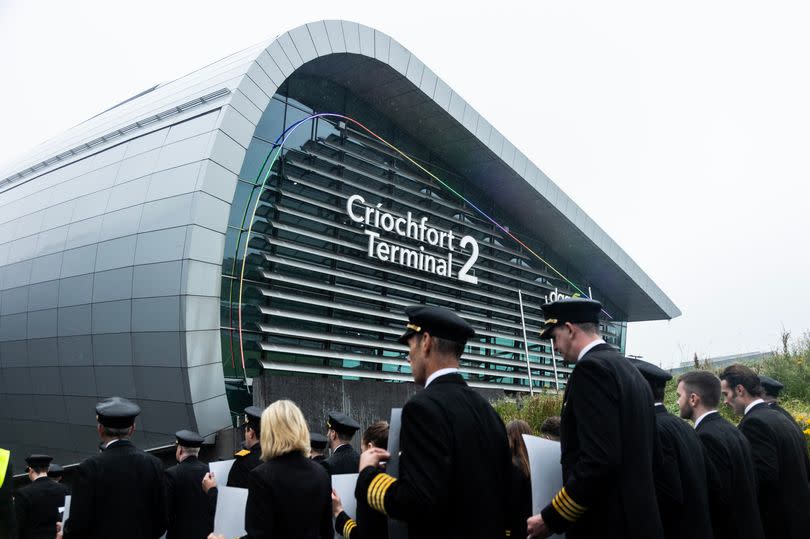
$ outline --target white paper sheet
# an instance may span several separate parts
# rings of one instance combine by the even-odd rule
[[[64,510],[62,516],[62,523],[66,522],[69,517],[70,512],[71,496],[66,494],[65,499],[64,506]]]
[[[357,518],[355,491],[356,484],[359,474],[355,473],[353,474],[338,474],[332,476],[332,486],[341,500],[345,512],[353,519]],[[343,538],[335,531],[334,538],[337,539]]]
[[[216,508],[214,524],[214,534],[223,534],[226,538],[239,537],[246,535],[245,524],[245,511],[248,494],[248,490],[240,488],[223,486],[218,486],[217,504]]]
[[[401,430],[401,408],[392,408],[389,426],[388,452],[392,455],[386,467],[386,472],[395,477],[399,477],[400,432]],[[388,518],[389,539],[407,539],[408,535],[408,530],[407,526],[404,522]]]
[[[229,460],[210,462],[209,467],[210,472],[213,474],[218,486],[224,486],[227,484],[227,480],[230,470],[234,462],[234,458]]]
[[[532,512],[535,516],[547,505],[562,487],[562,472],[560,462],[560,443],[535,436],[523,434],[523,438],[526,445],[529,460],[532,492]],[[564,538],[564,534],[551,536],[557,538]]]

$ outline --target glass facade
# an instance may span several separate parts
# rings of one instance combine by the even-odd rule
[[[256,377],[263,368],[277,375],[314,376],[333,375],[353,379],[374,379],[397,383],[411,380],[405,347],[395,341],[403,330],[405,305],[427,303],[449,307],[469,321],[477,331],[462,357],[461,371],[471,385],[513,391],[555,387],[555,367],[549,343],[536,340],[543,318],[540,306],[556,294],[574,295],[573,287],[464,200],[469,200],[567,275],[583,291],[589,286],[528,231],[510,228],[509,210],[477,192],[464,177],[345,88],[323,79],[292,75],[271,100],[258,125],[242,167],[231,211],[222,270],[221,325],[224,372],[231,388],[240,388],[240,379]],[[623,349],[626,323],[607,321],[601,325],[605,340]],[[412,158],[419,167],[354,122],[334,117],[309,118],[320,113],[337,113],[354,119]],[[556,375],[562,388],[572,367],[557,357]],[[519,292],[522,296],[531,374],[527,370]],[[434,229],[432,243],[418,234],[416,226],[423,221]],[[277,153],[280,135],[299,122]],[[464,263],[475,258],[464,279]],[[461,248],[465,235],[474,239]],[[442,180],[444,187],[421,168]]]

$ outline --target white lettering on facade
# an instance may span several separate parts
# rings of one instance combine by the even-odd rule
[[[453,278],[453,252],[457,249],[453,242],[457,239],[452,230],[442,230],[431,225],[427,215],[416,219],[409,210],[404,217],[384,210],[382,202],[375,206],[367,205],[365,200],[361,195],[355,194],[348,197],[346,204],[346,213],[353,222],[364,225],[363,233],[368,236],[367,257],[449,278]],[[478,258],[479,249],[477,241],[471,236],[467,235],[458,242],[458,249],[469,249],[470,255],[460,268],[457,279],[472,284],[478,284],[478,277],[469,273]],[[437,248],[446,250],[446,254],[427,253],[424,245],[419,245],[418,249],[395,244],[383,239],[381,233],[369,229],[374,228],[394,235],[402,239],[409,239]]]

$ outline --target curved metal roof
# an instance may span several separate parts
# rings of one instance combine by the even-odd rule
[[[392,38],[377,30],[353,22],[330,20],[305,24],[270,40],[231,55],[174,81],[154,87],[88,120],[35,148],[20,160],[0,170],[0,194],[45,173],[159,127],[221,107],[220,131],[211,144],[211,158],[238,170],[260,115],[279,86],[296,70],[340,82],[374,106],[404,130],[425,143],[446,162],[513,211],[514,218],[548,244],[624,312],[626,321],[669,319],[680,315],[680,310],[638,265],[572,200],[533,163],[420,60]]]

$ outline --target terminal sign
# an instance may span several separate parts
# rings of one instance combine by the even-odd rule
[[[479,250],[478,243],[472,236],[466,235],[460,238],[450,230],[442,230],[431,225],[427,216],[415,219],[409,210],[404,217],[382,210],[382,203],[373,206],[367,205],[363,197],[356,194],[349,197],[346,204],[346,210],[350,219],[365,226],[364,232],[368,237],[367,257],[382,261],[474,284],[478,283],[477,277],[468,273],[478,258]],[[453,275],[453,253],[470,247],[471,255],[462,266],[457,275]],[[383,239],[383,234],[415,240],[424,245],[419,245],[418,250],[389,242]],[[438,255],[425,252],[425,245],[446,251],[445,255]]]

